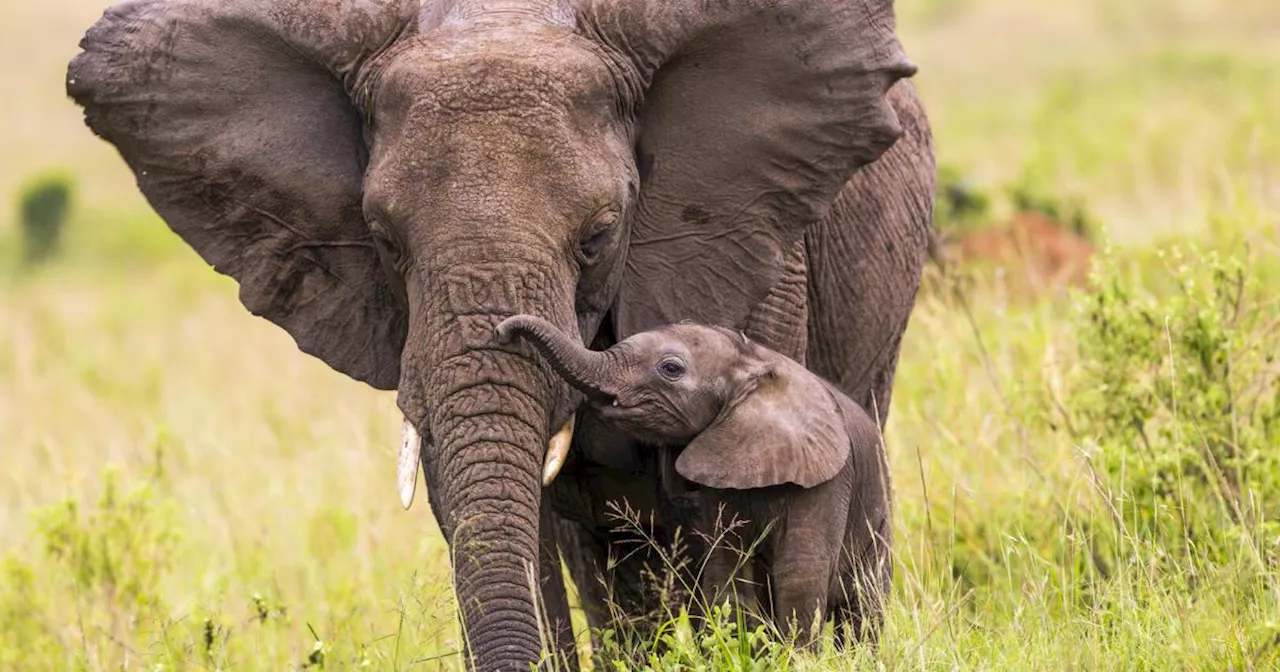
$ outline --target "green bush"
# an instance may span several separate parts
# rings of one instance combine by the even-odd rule
[[[131,646],[146,639],[141,633],[166,624],[171,612],[160,596],[161,584],[175,560],[178,539],[177,524],[167,503],[162,501],[149,481],[122,492],[116,470],[108,468],[102,475],[102,492],[94,506],[84,507],[70,499],[35,512],[34,523],[41,547],[9,550],[0,561],[0,669],[19,669],[56,664],[60,668],[106,666],[119,668]],[[47,598],[69,594],[75,595],[74,607]]]
[[[48,259],[58,251],[61,235],[70,213],[73,189],[72,177],[59,173],[54,173],[34,179],[22,192],[19,207],[19,218],[23,239],[24,262],[35,263]]]
[[[158,501],[152,487],[145,482],[122,494],[115,470],[107,470],[103,477],[103,490],[96,507],[83,513],[76,502],[69,500],[51,507],[38,516],[38,527],[47,552],[80,590],[98,596],[108,605],[124,614],[161,613],[158,583],[172,561],[177,534],[176,526],[167,508]]]
[[[1094,271],[1095,292],[1080,305],[1078,334],[1080,361],[1070,423],[1079,442],[1092,449],[1115,513],[1134,538],[1148,541],[1178,556],[1221,545],[1242,534],[1273,528],[1280,511],[1280,391],[1277,385],[1277,330],[1280,326],[1273,297],[1268,297],[1246,262],[1192,249],[1188,254],[1175,249],[1161,255],[1175,290],[1166,298],[1142,297],[1121,275],[1113,258],[1103,258]]]
[[[60,645],[54,625],[50,620],[37,592],[35,572],[30,566],[14,558],[4,558],[0,563],[0,669],[19,669],[19,663],[34,658],[40,653],[57,650]]]
[[[103,473],[103,490],[95,506],[85,511],[74,501],[68,500],[45,509],[36,516],[37,529],[44,542],[44,551],[51,561],[45,565],[53,574],[45,580],[68,585],[98,618],[78,620],[76,637],[82,644],[82,650],[100,663],[119,662],[123,643],[145,641],[142,631],[165,625],[170,614],[160,594],[161,583],[174,561],[178,538],[177,525],[166,502],[161,501],[151,484],[146,481],[122,493],[114,468]]]
[[[787,644],[768,625],[756,624],[753,629],[746,615],[726,604],[712,607],[706,619],[695,619],[684,610],[662,624],[652,641],[619,643],[616,631],[608,630],[601,633],[602,647],[596,654],[596,668],[626,672],[633,670],[652,672],[695,670],[738,670],[744,672],[784,671],[792,669],[795,649]]]

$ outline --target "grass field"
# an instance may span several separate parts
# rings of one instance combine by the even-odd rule
[[[1280,5],[1271,0],[900,0],[901,31],[934,124],[940,158],[997,195],[1019,182],[1084,201],[1112,244],[1092,293],[1019,302],[995,280],[958,294],[932,274],[907,335],[887,435],[896,487],[896,576],[885,639],[877,657],[773,648],[750,657],[725,627],[703,644],[675,626],[654,669],[1230,669],[1277,669],[1280,659],[1280,156]],[[62,69],[105,1],[60,0],[0,5],[0,59],[6,104],[0,108],[0,203],[14,203],[25,181],[47,169],[67,170],[77,179],[76,206],[61,255],[41,268],[23,268],[13,207],[0,211],[0,669],[269,669],[298,668],[453,669],[461,664],[445,545],[425,504],[403,513],[393,490],[398,415],[392,394],[372,391],[298,352],[285,333],[242,310],[232,282],[213,273],[145,208],[120,160],[86,130],[62,92]]]

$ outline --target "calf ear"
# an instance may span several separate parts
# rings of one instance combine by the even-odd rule
[[[850,456],[851,438],[844,410],[824,381],[794,361],[783,358],[781,362],[770,363],[754,380],[754,388],[687,446],[676,462],[676,470],[685,478],[708,487],[727,489],[750,489],[792,483],[809,489],[830,480],[841,471]]]

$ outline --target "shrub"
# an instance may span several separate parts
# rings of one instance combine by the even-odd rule
[[[712,608],[705,619],[695,619],[685,610],[660,625],[653,640],[647,643],[639,642],[620,643],[615,632],[609,629],[601,633],[602,646],[596,657],[596,668],[625,672],[632,670],[655,672],[682,670],[739,670],[745,672],[772,670],[784,671],[791,669],[795,650],[767,625],[755,624],[754,629],[745,614],[726,603]]]
[[[84,512],[76,502],[68,500],[50,507],[37,515],[37,527],[47,553],[78,592],[99,601],[111,618],[111,630],[117,635],[137,622],[140,617],[156,618],[166,615],[159,592],[159,584],[172,562],[177,539],[177,527],[168,507],[158,499],[153,487],[145,482],[121,493],[116,472],[109,469],[103,474],[103,491],[95,507]]]
[[[161,501],[149,481],[122,492],[115,469],[104,471],[102,493],[94,506],[84,507],[70,499],[35,512],[34,520],[41,546],[30,550],[15,548],[0,559],[0,669],[95,667],[123,667],[134,644],[143,639],[141,631],[167,623],[168,612],[160,597],[160,584],[173,563],[178,529],[166,502]]]
[[[19,669],[19,663],[35,655],[37,651],[56,650],[60,645],[54,629],[48,620],[47,613],[37,594],[35,573],[31,567],[15,558],[10,557],[0,560],[0,669]]]
[[[1175,289],[1166,299],[1144,298],[1122,278],[1113,257],[1107,256],[1094,271],[1095,293],[1082,302],[1078,316],[1080,365],[1069,423],[1081,444],[1092,448],[1114,510],[1131,534],[1177,554],[1192,554],[1191,546],[1216,546],[1261,524],[1271,527],[1280,511],[1280,389],[1277,385],[1277,320],[1274,302],[1262,290],[1241,258],[1225,259],[1215,253],[1201,254],[1193,248],[1189,254],[1176,249],[1160,254]]]
[[[23,190],[19,206],[19,217],[23,239],[24,259],[27,263],[36,263],[46,260],[57,252],[61,236],[70,212],[73,188],[72,177],[59,173],[52,173],[35,179]]]

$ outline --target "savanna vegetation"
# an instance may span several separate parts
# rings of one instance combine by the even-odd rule
[[[1021,271],[984,264],[930,268],[903,350],[887,435],[896,489],[894,588],[881,650],[795,652],[722,610],[702,632],[676,612],[654,641],[608,632],[594,669],[1274,669],[1280,665],[1280,121],[1280,6],[1272,0],[900,0],[901,32],[933,121],[940,161],[967,197],[940,207],[939,227],[957,233],[1000,223],[1018,211],[1040,211],[1088,237],[1098,250],[1084,286],[1033,294],[1017,291]],[[146,208],[119,159],[85,129],[61,88],[64,64],[106,0],[0,5],[0,62],[8,92],[0,136],[0,399],[0,669],[456,669],[463,663],[445,545],[425,504],[404,513],[394,492],[395,402],[300,353],[284,332],[242,310],[233,283],[210,270]]]

